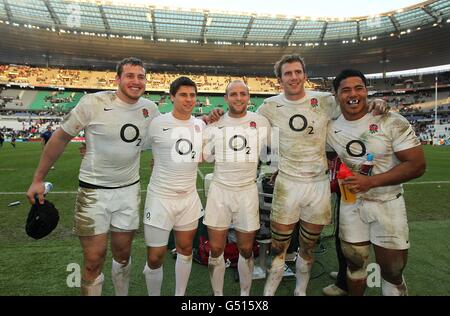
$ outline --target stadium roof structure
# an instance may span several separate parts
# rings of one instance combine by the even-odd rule
[[[273,64],[282,54],[297,53],[305,58],[310,76],[329,76],[346,67],[354,67],[368,73],[450,64],[450,0],[435,0],[427,1],[399,10],[373,16],[355,17],[342,19],[295,16],[226,13],[200,9],[195,10],[139,5],[117,5],[102,1],[28,0],[0,0],[0,63],[10,63],[75,67],[113,68],[116,62],[124,57],[135,56],[142,58],[151,68],[161,71],[176,71],[261,74],[272,75]]]

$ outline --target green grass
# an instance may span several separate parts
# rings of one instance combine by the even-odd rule
[[[48,236],[41,240],[34,241],[25,234],[24,225],[29,206],[24,193],[28,188],[41,153],[41,145],[36,143],[18,143],[15,150],[6,142],[0,152],[0,295],[79,295],[79,288],[70,288],[65,284],[70,272],[66,271],[68,263],[82,263],[81,249],[77,237],[72,234],[73,208],[76,194],[59,192],[74,192],[77,186],[78,170],[81,159],[78,154],[78,144],[70,144],[46,179],[54,184],[54,191],[47,196],[59,208],[61,218],[57,228]],[[404,185],[410,226],[411,246],[408,263],[405,273],[410,295],[450,295],[450,244],[447,237],[450,230],[450,147],[427,147],[425,149],[427,160],[427,171],[424,176]],[[328,276],[328,272],[335,270],[337,265],[332,234],[333,226],[329,225],[322,234],[321,247],[317,247],[316,262],[313,268],[313,278],[309,284],[308,295],[321,295],[321,288],[333,282]],[[142,272],[145,261],[145,245],[141,226],[133,243],[133,263],[130,295],[146,295],[145,281]],[[194,263],[187,291],[187,295],[208,296],[212,294],[207,267]],[[168,254],[164,267],[163,295],[174,295],[174,259]],[[227,268],[224,293],[228,295],[239,295],[239,285],[235,280],[235,269]],[[148,166],[150,155],[144,152],[141,161],[141,183],[143,202],[151,170]],[[114,295],[110,277],[111,259],[109,251],[104,269],[105,277],[103,295]],[[283,279],[276,295],[292,295],[296,283],[293,277]],[[265,280],[254,280],[252,290],[252,295],[262,295]],[[202,173],[212,172],[212,165],[202,164],[201,169]],[[368,295],[380,295],[380,289],[368,289]],[[8,207],[9,202],[21,201],[20,206]],[[203,189],[203,181],[199,176],[197,183],[199,189]],[[204,193],[200,190],[200,196],[204,203]],[[199,233],[204,233],[203,227]]]

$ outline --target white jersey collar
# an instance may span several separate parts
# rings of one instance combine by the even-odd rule
[[[236,118],[235,117],[231,117],[229,114],[229,112],[226,112],[224,116],[224,119],[232,120],[236,122],[243,122],[247,120],[249,116],[249,115],[248,111],[245,116]]]
[[[309,96],[307,91],[305,91],[305,96],[300,99],[296,100],[291,100],[287,99],[284,93],[282,93],[281,92],[280,97],[284,103],[296,105],[303,103],[304,101],[308,99]]]

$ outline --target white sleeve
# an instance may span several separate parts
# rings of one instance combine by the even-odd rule
[[[329,106],[330,112],[329,114],[331,119],[335,120],[336,119],[341,115],[341,111],[340,106],[336,101],[335,97],[331,95],[332,96],[327,97],[327,99]]]
[[[391,121],[391,135],[393,143],[392,144],[394,152],[397,152],[412,148],[421,145],[411,125],[407,120],[407,119],[399,115],[395,115],[394,120]]]
[[[149,107],[149,113],[150,111],[149,118],[150,118],[149,125],[146,135],[144,137],[143,144],[140,151],[144,151],[151,150],[150,131],[151,127],[155,124],[153,124],[153,120],[161,114],[158,109],[156,105],[152,101]]]
[[[90,122],[92,118],[92,105],[89,101],[90,99],[89,95],[82,97],[78,104],[66,115],[61,125],[61,127],[65,132],[74,137],[78,135],[80,131],[84,129]]]
[[[151,120],[152,120],[162,114],[159,111],[157,106],[152,101],[150,108],[150,116]]]

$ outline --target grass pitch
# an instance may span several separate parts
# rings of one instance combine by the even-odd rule
[[[77,237],[72,234],[73,211],[80,161],[77,144],[70,144],[65,152],[55,165],[56,169],[51,170],[46,180],[52,182],[54,187],[48,198],[59,208],[61,218],[57,228],[48,236],[38,241],[32,240],[24,232],[25,221],[29,208],[25,193],[31,181],[41,153],[41,145],[37,143],[18,143],[16,150],[6,142],[0,150],[0,295],[79,295],[79,288],[67,286],[67,279],[71,280],[71,264],[82,264],[81,249]],[[450,295],[450,243],[448,239],[450,228],[450,147],[434,147],[426,146],[425,150],[427,161],[427,173],[423,176],[404,185],[410,228],[411,248],[409,252],[409,260],[405,273],[410,295]],[[316,261],[313,267],[313,276],[308,289],[308,295],[321,295],[321,289],[332,282],[327,273],[337,269],[333,235],[333,225],[329,225],[323,232],[320,245],[316,250]],[[133,262],[130,295],[146,295],[145,279],[142,273],[146,252],[142,224],[133,243]],[[212,294],[207,267],[194,263],[187,291],[187,295],[208,296]],[[163,295],[174,295],[174,259],[168,254],[164,267]],[[224,295],[239,295],[239,284],[236,280],[236,270],[230,268],[226,270]],[[151,170],[149,166],[150,154],[144,153],[141,160],[141,185],[143,202]],[[111,258],[109,251],[103,272],[106,276],[102,295],[114,295],[110,278]],[[295,285],[295,278],[284,278],[276,295],[292,295]],[[202,164],[197,183],[200,195],[204,203],[203,180],[200,174],[212,173],[212,165]],[[265,280],[253,280],[252,295],[262,295]],[[375,287],[367,290],[367,295],[380,295],[380,289]],[[8,208],[8,203],[20,201],[20,205]]]

